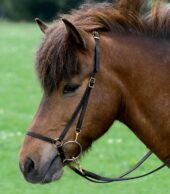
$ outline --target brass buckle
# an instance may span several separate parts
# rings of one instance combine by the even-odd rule
[[[96,81],[96,78],[94,77],[90,77],[89,83],[89,87],[93,89]]]
[[[79,134],[80,134],[80,131],[76,131],[75,140],[73,141],[77,142]]]
[[[81,174],[85,174],[84,173],[83,169],[81,165],[77,160],[77,159],[73,157],[73,161],[74,161],[77,167]]]
[[[54,139],[55,141],[56,142],[52,145],[56,148],[58,148],[58,147],[63,145],[63,142],[58,138]]]
[[[96,39],[100,40],[99,33],[96,31],[94,31],[93,34],[94,39]]]

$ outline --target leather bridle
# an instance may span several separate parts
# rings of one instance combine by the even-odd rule
[[[77,161],[81,155],[82,151],[82,147],[80,143],[78,141],[78,137],[81,131],[82,126],[89,99],[91,92],[94,87],[96,79],[95,76],[98,71],[99,71],[100,63],[100,50],[99,39],[100,41],[99,33],[95,31],[94,33],[93,31],[93,35],[95,42],[94,64],[94,66],[93,71],[89,79],[88,85],[84,93],[84,94],[75,110],[66,126],[58,138],[54,139],[31,131],[27,132],[26,136],[27,135],[49,143],[54,145],[58,152],[64,164],[67,164],[74,172],[90,181],[98,183],[109,183],[115,181],[122,181],[136,179],[149,175],[156,172],[164,167],[169,163],[170,163],[170,159],[167,160],[167,161],[157,168],[147,173],[138,176],[128,177],[126,177],[140,166],[151,156],[152,152],[153,151],[150,151],[135,165],[129,170],[121,175],[115,178],[110,178],[104,177],[83,169]],[[65,137],[78,115],[79,115],[78,121],[76,126],[75,135],[75,139],[70,141],[64,142]],[[68,157],[66,156],[65,151],[66,146],[70,145],[72,144],[78,148],[78,153],[76,156]],[[70,162],[75,162],[77,166],[77,168],[71,165]]]

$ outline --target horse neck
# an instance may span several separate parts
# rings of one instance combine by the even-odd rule
[[[118,119],[127,125],[138,137],[150,149],[163,161],[170,157],[170,149],[169,151],[170,143],[170,124],[169,120],[170,114],[170,75],[169,77],[170,69],[170,59],[168,51],[170,44],[168,41],[155,40],[143,37],[114,37],[110,43],[112,49],[110,48],[112,60],[112,65],[110,65],[112,69],[114,77],[117,79],[122,92],[122,105],[118,115]]]

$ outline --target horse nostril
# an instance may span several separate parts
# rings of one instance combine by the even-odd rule
[[[26,174],[33,172],[35,168],[35,164],[33,160],[31,158],[27,158],[24,164],[24,173],[28,173]]]

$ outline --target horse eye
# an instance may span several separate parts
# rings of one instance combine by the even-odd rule
[[[63,89],[63,94],[73,93],[74,92],[78,89],[80,85],[76,84],[66,84]]]

